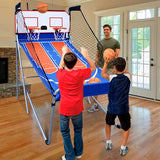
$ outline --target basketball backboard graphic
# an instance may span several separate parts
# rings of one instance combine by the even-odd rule
[[[61,28],[61,32],[65,32],[65,33],[69,32],[70,28],[70,21],[68,13],[64,11],[48,11],[45,13],[43,13],[43,14],[37,11],[19,11],[16,15],[16,21],[15,25],[16,33],[27,33],[27,28],[32,28],[30,27],[36,28],[40,28],[35,31],[40,32],[55,32],[55,29],[53,28]]]

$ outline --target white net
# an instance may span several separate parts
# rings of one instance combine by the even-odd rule
[[[97,51],[97,41],[93,34],[86,23],[82,16],[80,12],[75,12],[73,11],[71,15],[71,38],[73,42],[74,47],[80,51],[80,47],[86,47],[84,48],[88,49],[88,53],[90,57],[93,61],[94,63]]]
[[[54,38],[56,41],[60,40],[64,40],[65,38],[65,33],[63,32],[56,32],[58,31],[54,32]]]
[[[81,13],[82,12],[75,12],[73,11],[71,15],[71,33],[70,31],[72,42],[76,49],[80,51],[80,47],[86,47],[84,48],[88,49],[88,54],[90,58],[91,58],[93,62],[95,62],[95,58],[97,53],[97,43],[98,43],[95,37],[85,21]],[[98,95],[98,97],[97,99],[106,110],[107,107],[107,95]],[[92,101],[91,101],[92,103],[94,102]]]
[[[33,32],[29,32],[31,33],[27,33],[27,39],[28,41],[33,40],[31,41],[39,40],[39,38],[40,32],[34,32],[36,33]]]

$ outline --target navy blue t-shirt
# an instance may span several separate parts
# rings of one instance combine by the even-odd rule
[[[126,74],[122,73],[124,74],[110,75],[110,85],[108,95],[109,100],[108,109],[109,113],[114,114],[120,114],[129,113],[129,97],[130,81],[130,75],[128,74]]]

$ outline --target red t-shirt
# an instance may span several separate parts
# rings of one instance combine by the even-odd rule
[[[91,69],[89,68],[85,69],[80,69],[76,70],[68,71],[64,69],[59,69],[56,74],[56,76],[59,82],[59,87],[61,96],[59,108],[59,113],[63,115],[70,116],[77,115],[81,113],[84,109],[83,104],[83,81],[91,76]]]

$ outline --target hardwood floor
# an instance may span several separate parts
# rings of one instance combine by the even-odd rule
[[[128,141],[129,151],[125,157],[121,157],[119,154],[120,145],[121,145],[122,130],[112,127],[112,132],[113,150],[109,151],[105,151],[105,133],[104,129],[105,123],[105,115],[103,111],[92,113],[88,113],[87,110],[91,105],[87,103],[87,98],[84,98],[85,109],[84,114],[84,126],[83,130],[84,146],[84,153],[81,160],[118,160],[122,159],[127,160],[160,160],[160,103],[136,98],[130,97],[130,108],[132,119],[132,126],[130,136]],[[61,156],[64,154],[63,143],[61,135],[59,128],[59,119],[58,108],[59,102],[56,103],[52,137],[51,145],[46,145],[33,115],[33,113],[29,105],[30,113],[28,116],[26,113],[24,98],[23,96],[20,96],[18,100],[14,97],[0,99],[0,160],[61,160]],[[42,84],[36,84],[32,86],[32,91],[31,95],[32,101],[36,108],[37,113],[44,129],[46,133],[48,133],[50,121],[50,116],[51,110],[50,103],[52,102],[52,98],[50,94]],[[107,107],[107,95],[102,95],[104,96],[99,96],[99,100],[104,107]],[[71,126],[71,134],[73,139],[73,129]]]

